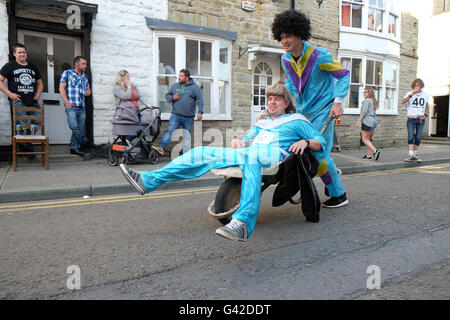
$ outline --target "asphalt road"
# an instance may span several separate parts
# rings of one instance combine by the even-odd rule
[[[271,208],[272,187],[264,192],[258,222],[252,237],[245,243],[231,241],[215,235],[214,230],[221,225],[207,214],[206,208],[214,198],[217,188],[213,187],[155,192],[146,196],[126,195],[39,202],[0,204],[0,299],[450,299],[450,216],[449,212],[450,164],[342,176],[350,202],[349,206],[337,209],[322,209],[320,223],[307,223],[297,207],[289,203],[277,208]],[[72,265],[80,268],[79,278],[74,278],[73,269]],[[322,196],[323,183],[316,181]],[[73,285],[80,283],[81,289],[69,289]],[[380,289],[373,289],[379,279]]]

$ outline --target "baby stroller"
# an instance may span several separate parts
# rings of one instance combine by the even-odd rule
[[[152,149],[152,144],[159,134],[161,125],[160,108],[156,107],[151,108],[146,107],[138,110],[140,122],[125,120],[116,120],[112,121],[113,127],[113,134],[115,136],[113,143],[109,146],[108,155],[108,164],[111,166],[116,166],[123,162],[125,164],[134,162],[137,160],[145,160],[152,164],[156,164],[159,160],[159,156],[158,152]],[[127,141],[126,136],[135,136],[131,141]]]

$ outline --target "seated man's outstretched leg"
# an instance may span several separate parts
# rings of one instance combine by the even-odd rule
[[[212,169],[217,168],[222,168],[232,166],[236,166],[243,162],[245,151],[244,149],[232,149],[205,147],[198,147],[190,150],[186,153],[170,162],[169,164],[160,169],[152,171],[144,171],[138,172],[122,164],[120,166],[122,172],[130,184],[142,195],[145,193],[151,192],[167,182],[198,178]]]

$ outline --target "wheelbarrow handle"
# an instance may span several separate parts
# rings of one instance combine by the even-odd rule
[[[324,133],[333,119],[335,118],[335,115],[333,114],[330,116],[329,117],[323,127],[321,131],[321,134],[325,134]]]

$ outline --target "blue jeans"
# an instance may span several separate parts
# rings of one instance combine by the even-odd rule
[[[72,131],[72,134],[70,142],[70,149],[78,149],[88,141],[84,133],[84,130],[86,115],[85,107],[73,106],[69,109],[65,108],[65,110],[69,127]]]
[[[172,137],[173,132],[181,126],[181,127],[189,132],[190,132],[193,125],[194,118],[180,116],[178,115],[172,114],[169,120],[168,128],[167,129],[161,140],[160,145],[162,147],[166,150],[168,144],[169,144]],[[189,148],[190,150],[190,140],[189,142],[189,146],[186,151],[185,149],[184,145],[188,143],[188,141],[184,141],[187,137],[188,136],[183,135],[183,152],[186,152]]]
[[[425,123],[425,119],[423,120],[419,119],[409,118],[407,119],[408,139],[408,144],[410,145],[415,144],[413,145],[419,146],[421,141],[421,137]]]

